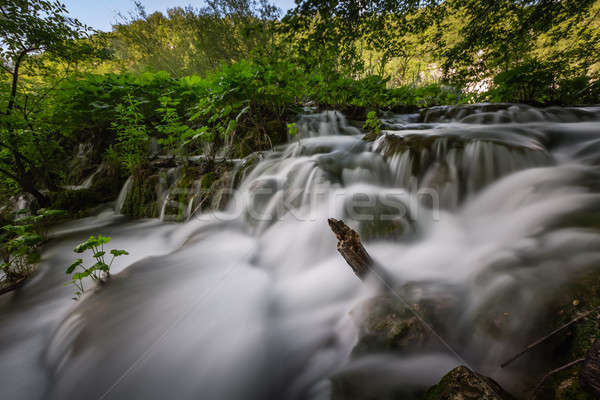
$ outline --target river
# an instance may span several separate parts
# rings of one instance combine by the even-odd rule
[[[367,387],[405,386],[426,387],[437,382],[447,371],[463,362],[519,393],[519,369],[499,370],[501,360],[522,346],[522,335],[536,324],[532,316],[558,288],[578,272],[600,267],[600,234],[582,221],[598,215],[600,202],[600,108],[534,108],[512,104],[433,108],[419,115],[384,115],[382,134],[373,142],[363,141],[363,133],[337,112],[304,115],[298,120],[299,134],[286,146],[264,154],[257,166],[245,176],[225,211],[193,215],[187,222],[178,224],[156,220],[128,221],[110,208],[95,216],[57,226],[44,250],[38,273],[20,290],[0,297],[0,399],[201,399],[205,400],[270,399],[329,399],[331,391],[330,376],[346,374]],[[399,288],[409,284],[419,288],[417,295],[450,304],[442,335],[448,345],[431,351],[349,358],[358,334],[350,311],[374,294],[373,287],[358,280],[336,251],[336,240],[326,223],[329,217],[341,218],[360,232],[370,253],[393,277]],[[71,249],[92,234],[112,236],[111,247],[127,249],[130,255],[117,260],[110,283],[89,291],[81,300],[75,301],[64,270],[76,258]],[[493,334],[478,326],[483,312],[506,317],[500,334]]]

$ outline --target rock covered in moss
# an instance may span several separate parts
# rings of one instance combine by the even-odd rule
[[[423,400],[510,400],[515,399],[496,382],[492,379],[474,372],[464,366],[460,366],[447,373],[438,384],[430,388],[423,397]]]
[[[452,313],[443,304],[451,306],[452,301],[447,299],[441,300],[439,304],[423,299],[417,301],[409,307],[398,298],[384,295],[369,299],[350,312],[358,328],[358,340],[352,351],[352,358],[368,354],[391,352],[407,354],[431,350],[441,350],[441,344],[431,333],[428,327],[424,325],[421,319],[428,321],[429,325],[441,333],[441,325],[437,322],[439,315]],[[403,288],[402,292],[406,292],[408,288]]]
[[[157,203],[158,197],[157,192],[157,188],[160,178],[157,174],[150,175],[146,171],[134,176],[132,184],[121,209],[121,213],[128,216],[136,218],[154,218],[159,216],[159,207]]]
[[[589,351],[580,373],[581,386],[598,398],[600,398],[600,340],[597,338]]]
[[[555,291],[551,302],[540,315],[538,324],[540,332],[550,332],[572,320],[587,311],[600,307],[600,271],[593,269],[573,278]],[[595,314],[591,316],[580,320],[531,352],[519,362],[526,363],[536,359],[542,359],[547,355],[551,355],[550,359],[544,362],[545,368],[543,372],[546,373],[569,363],[575,360],[588,357],[590,353],[594,351],[594,345],[600,336],[600,328]],[[589,385],[589,378],[584,376],[583,372],[585,364],[580,363],[548,377],[533,398],[537,400],[553,399],[558,400],[590,400],[597,398],[594,394],[594,388]],[[538,334],[532,340],[542,335]]]
[[[256,167],[260,161],[264,159],[264,152],[254,152],[244,158],[241,163],[235,175],[233,184],[235,188],[238,188],[244,180],[252,171]]]

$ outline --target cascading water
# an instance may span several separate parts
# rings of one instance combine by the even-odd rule
[[[131,175],[126,181],[123,186],[115,202],[115,212],[120,213],[122,209],[129,191],[133,182],[133,178]]]
[[[600,116],[599,109],[538,109],[510,104],[431,109],[423,115],[391,116],[383,121],[386,129],[374,143],[363,142],[361,132],[337,112],[307,115],[298,120],[299,133],[292,143],[267,154],[245,177],[225,211],[196,215],[181,226],[157,221],[127,222],[110,212],[60,228],[45,250],[40,273],[15,295],[1,297],[0,397],[15,399],[87,399],[164,398],[220,400],[253,399],[328,399],[331,392],[330,376],[348,376],[360,386],[379,390],[388,386],[426,387],[462,361],[442,346],[420,352],[349,358],[358,333],[348,312],[374,293],[354,276],[336,250],[336,241],[326,222],[329,217],[341,218],[359,231],[371,255],[395,278],[399,294],[415,303],[423,299],[445,303],[449,310],[437,323],[446,341],[473,368],[493,377],[518,394],[521,369],[498,370],[501,360],[523,344],[524,336],[536,321],[531,317],[574,273],[600,265],[600,234],[575,222],[599,210]],[[128,249],[133,256],[121,258],[111,283],[72,303],[63,270],[73,259],[70,250],[92,232],[112,235],[115,247]],[[484,324],[498,314],[504,318],[501,327],[491,332]],[[117,201],[117,212],[124,201],[129,179]]]

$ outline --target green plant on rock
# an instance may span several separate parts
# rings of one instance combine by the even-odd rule
[[[145,124],[144,116],[140,109],[144,101],[136,98],[131,94],[128,94],[123,102],[116,107],[117,114],[116,119],[111,125],[112,129],[117,133],[117,143],[116,148],[122,163],[124,167],[131,171],[140,166],[146,159],[148,155],[148,147],[149,141],[148,130]]]
[[[15,282],[32,274],[35,269],[35,265],[40,261],[40,255],[38,251],[38,247],[46,237],[49,223],[54,219],[65,214],[63,210],[54,210],[40,209],[35,214],[24,216],[15,220],[13,224],[2,226],[3,232],[0,236],[0,256],[2,259],[0,266],[3,275],[0,282],[5,283]],[[25,215],[26,211],[21,213]]]
[[[90,236],[89,239],[81,243],[75,247],[74,252],[80,254],[88,251],[92,251],[92,256],[95,261],[93,265],[86,267],[82,258],[78,259],[74,262],[66,269],[66,273],[71,275],[71,280],[69,283],[74,285],[76,289],[75,293],[76,299],[83,295],[85,291],[84,279],[91,278],[94,282],[103,283],[110,277],[110,269],[116,257],[130,254],[125,250],[121,250],[113,249],[108,252],[113,257],[108,260],[107,252],[103,249],[106,243],[110,242],[111,238],[100,235],[96,236]]]
[[[35,265],[39,262],[40,258],[37,246],[43,241],[42,236],[34,232],[32,225],[9,225],[2,227],[11,238],[7,240],[2,247],[2,254],[3,262],[0,267],[4,275],[3,282],[14,282],[26,277],[34,271]]]
[[[185,148],[183,145],[189,142],[196,135],[205,131],[194,129],[181,122],[181,118],[177,111],[177,107],[180,103],[180,100],[171,98],[170,96],[162,96],[159,98],[160,106],[156,111],[161,115],[161,123],[156,128],[160,136],[158,143],[166,148],[173,155]]]
[[[295,137],[298,133],[299,130],[296,123],[288,123],[287,125],[288,133],[290,136],[291,137]]]
[[[363,126],[363,127],[369,136],[379,136],[381,132],[381,121],[378,119],[376,111],[371,111],[367,113],[367,118]]]

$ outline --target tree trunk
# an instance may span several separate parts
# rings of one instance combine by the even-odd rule
[[[50,202],[49,198],[36,189],[33,183],[33,179],[29,176],[26,175],[19,180],[20,185],[24,191],[34,196],[35,199],[37,200],[40,207],[44,208],[49,206]]]

